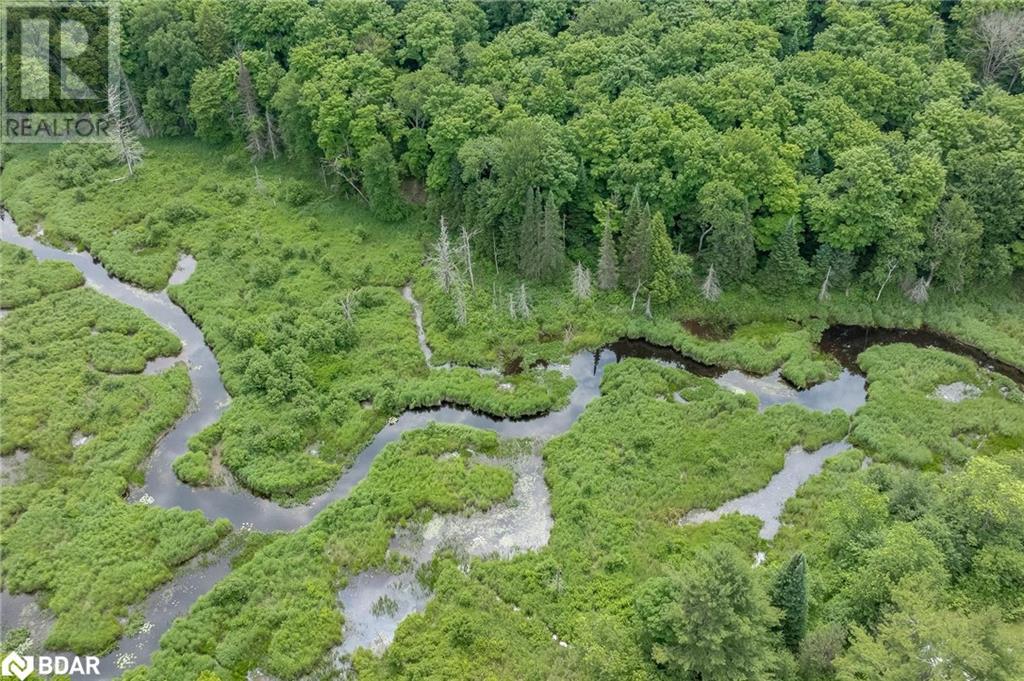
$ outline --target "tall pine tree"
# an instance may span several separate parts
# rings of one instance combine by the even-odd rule
[[[674,254],[664,218],[660,212],[656,212],[653,216],[650,223],[650,255],[649,262],[650,282],[648,286],[651,297],[655,303],[663,303],[675,299],[679,294],[678,282],[676,280],[676,255]]]
[[[527,190],[524,202],[524,208],[518,236],[518,268],[521,275],[526,278],[536,278],[538,270],[538,243],[540,239],[541,215],[538,192],[531,187]]]
[[[786,224],[772,248],[765,269],[768,288],[777,293],[786,293],[798,289],[807,283],[809,268],[800,254],[800,244],[802,237],[796,218],[791,218]]]
[[[771,604],[780,610],[782,615],[779,625],[785,643],[790,650],[797,651],[806,631],[807,610],[808,608],[806,582],[806,561],[803,553],[797,553],[777,575],[770,593]]]
[[[640,285],[645,285],[649,282],[650,272],[651,238],[651,216],[649,204],[641,204],[638,188],[634,193],[629,205],[623,224],[623,270],[621,283],[628,289],[633,289]]]
[[[540,233],[538,241],[535,247],[537,251],[536,259],[537,263],[536,274],[537,278],[544,280],[554,279],[563,272],[565,265],[565,249],[562,217],[553,195],[549,193],[545,202],[540,223]]]

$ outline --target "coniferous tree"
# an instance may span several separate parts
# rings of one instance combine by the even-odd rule
[[[768,678],[773,658],[770,629],[778,619],[760,587],[747,560],[732,546],[718,545],[702,552],[685,571],[651,579],[642,586],[636,603],[637,617],[645,643],[654,662],[669,672],[671,678],[717,680]]]
[[[535,277],[546,281],[555,278],[564,270],[565,262],[565,252],[562,219],[553,195],[549,193],[545,202],[540,222],[540,237],[535,245],[536,257],[536,264]]]
[[[245,63],[242,52],[238,51],[236,55],[238,63],[237,86],[240,100],[242,104],[243,118],[246,132],[247,146],[254,161],[261,160],[265,155],[268,148],[268,143],[264,137],[265,131],[264,127],[265,122],[260,112],[250,71]]]
[[[650,235],[650,222],[651,218],[649,205],[643,204],[640,199],[639,188],[635,189],[623,221],[622,238],[622,285],[630,289],[643,284],[647,278],[649,265],[651,244]]]
[[[613,234],[610,226],[606,224],[602,233],[600,247],[600,258],[598,268],[597,283],[599,289],[606,290],[613,290],[618,284],[618,265]]]
[[[629,248],[624,255],[624,268],[626,277],[629,282],[646,285],[651,275],[651,251],[652,247],[651,234],[651,214],[649,205],[645,204],[631,228],[632,235],[629,240]]]
[[[801,235],[795,218],[791,218],[779,235],[770,252],[768,263],[765,269],[768,287],[776,293],[785,293],[798,289],[806,283],[809,272],[807,264],[800,254],[800,245]]]
[[[751,223],[751,214],[748,198],[730,182],[713,181],[707,184],[700,192],[701,218],[710,228],[707,238],[708,256],[722,282],[730,283],[745,280],[753,271],[756,265],[756,253]]]
[[[664,218],[660,212],[656,212],[653,216],[650,223],[650,255],[648,268],[650,273],[649,291],[655,303],[663,303],[672,300],[678,296],[679,290],[675,275],[676,263],[676,256],[672,249],[671,243]]]
[[[797,651],[806,631],[807,610],[806,561],[803,553],[797,553],[777,575],[770,594],[772,605],[781,611],[780,629],[785,643],[790,650]]]
[[[538,192],[531,187],[527,190],[524,202],[524,208],[518,236],[519,252],[519,260],[518,265],[520,274],[527,278],[535,278],[539,270],[538,263],[541,217]]]

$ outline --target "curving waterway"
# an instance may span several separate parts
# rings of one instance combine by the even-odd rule
[[[701,364],[673,350],[638,341],[622,340],[599,350],[578,352],[566,364],[550,366],[576,381],[566,407],[530,419],[498,419],[453,406],[406,411],[379,432],[332,487],[303,506],[285,508],[237,487],[195,488],[180,482],[172,471],[172,461],[186,451],[188,440],[218,419],[231,400],[221,380],[218,363],[196,323],[163,292],[149,292],[112,277],[89,253],[63,251],[21,234],[7,213],[0,214],[0,239],[27,249],[40,259],[69,262],[82,272],[88,286],[138,309],[176,335],[183,344],[178,357],[157,359],[146,366],[147,373],[159,372],[179,361],[186,364],[192,385],[192,401],[186,414],[159,440],[147,467],[144,485],[133,491],[128,501],[202,511],[209,519],[226,518],[237,528],[265,531],[292,531],[309,523],[325,506],[346,496],[366,475],[378,452],[405,432],[435,422],[467,425],[493,431],[503,437],[528,437],[540,440],[565,432],[599,393],[605,367],[626,357],[649,358],[713,378],[722,386],[756,394],[762,409],[774,404],[795,403],[823,411],[839,408],[851,413],[866,400],[865,380],[848,360],[839,378],[802,391],[789,386],[775,373],[763,378]],[[486,461],[493,465],[509,465],[517,477],[512,501],[482,514],[438,518],[412,541],[397,534],[392,547],[418,564],[426,561],[440,544],[453,545],[472,555],[496,553],[504,556],[545,545],[552,521],[541,459],[536,452],[513,462]],[[229,571],[230,551],[197,558],[179,572],[174,581],[150,595],[142,606],[147,619],[142,631],[121,641],[117,649],[101,659],[102,678],[113,678],[132,665],[147,663],[169,625]],[[386,643],[403,616],[422,607],[429,596],[417,587],[411,573],[392,575],[373,571],[354,577],[339,597],[350,623],[340,652],[350,652],[356,644],[377,647]],[[824,448],[812,456],[796,452],[787,455],[785,466],[765,489],[752,493],[754,505],[737,502],[736,511],[749,509],[764,520],[767,532],[774,532],[780,507],[802,482],[819,470],[824,459],[843,450],[839,446]],[[48,615],[36,607],[31,596],[0,593],[3,629],[27,626],[31,631],[43,630]],[[423,330],[421,308],[407,286],[402,295],[409,301],[426,363],[430,366],[432,355]],[[171,279],[172,285],[186,282],[197,262],[186,254]],[[373,604],[385,593],[396,602],[397,610],[373,614]],[[840,349],[842,339],[831,340]]]

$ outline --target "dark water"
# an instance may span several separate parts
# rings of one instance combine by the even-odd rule
[[[968,344],[925,328],[908,330],[844,325],[834,325],[825,331],[820,342],[822,350],[833,356],[845,367],[852,370],[857,370],[856,358],[861,352],[874,345],[882,345],[896,343],[906,343],[921,347],[934,347],[951,353],[970,357],[982,367],[1003,375],[1024,386],[1024,370],[990,356],[981,350]]]
[[[793,389],[775,374],[760,378],[701,364],[671,349],[625,339],[600,350],[578,352],[567,364],[550,367],[574,379],[576,383],[565,408],[529,419],[499,419],[454,406],[408,411],[381,429],[330,490],[299,507],[285,508],[238,488],[192,488],[178,481],[171,468],[174,459],[186,451],[188,439],[218,419],[231,400],[219,376],[219,367],[198,326],[163,292],[147,292],[110,276],[88,253],[67,253],[20,234],[7,213],[0,220],[0,238],[30,250],[40,259],[69,261],[85,275],[87,285],[148,315],[180,338],[184,349],[178,357],[156,359],[147,366],[148,374],[163,370],[174,361],[185,361],[193,387],[192,403],[187,413],[159,441],[147,467],[144,485],[132,493],[129,502],[201,510],[209,519],[228,518],[236,528],[290,531],[306,525],[328,504],[344,497],[366,476],[376,454],[407,431],[435,422],[468,425],[493,431],[504,437],[547,438],[565,432],[598,394],[605,367],[625,357],[650,358],[715,380],[723,386],[756,394],[763,408],[773,404],[798,403],[812,409],[853,411],[865,401],[865,381],[848,361],[840,377],[807,390]],[[196,560],[171,583],[150,596],[143,606],[147,623],[140,634],[122,641],[118,649],[102,659],[103,678],[115,677],[122,668],[148,662],[164,630],[228,572],[228,557]],[[409,591],[409,598],[398,599],[400,611],[420,608],[422,599],[406,576],[369,575],[355,578],[340,600],[356,610],[373,604],[368,598],[396,585]],[[452,521],[447,533],[462,545],[473,545],[466,528],[482,528],[478,539],[487,545],[487,537],[504,536],[486,519],[470,517]],[[5,629],[18,627],[30,597],[0,593],[0,621]],[[855,339],[838,332],[828,337],[822,345],[842,358],[855,352]],[[525,527],[543,527],[550,518],[545,487],[543,503],[529,506],[536,517],[515,521]],[[422,327],[420,308],[408,289],[402,293],[411,302],[421,348],[429,365],[431,356]],[[171,282],[183,283],[196,267],[195,260],[184,256]],[[812,475],[799,466],[786,476],[786,489]],[[510,549],[536,548],[534,540],[510,544]],[[366,630],[356,637],[365,640],[376,633]],[[520,478],[530,470],[514,470]],[[934,345],[934,335],[929,335],[926,344]],[[356,587],[365,581],[365,591]]]

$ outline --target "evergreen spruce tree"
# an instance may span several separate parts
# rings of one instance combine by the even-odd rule
[[[784,641],[788,648],[794,652],[798,650],[805,633],[807,616],[806,561],[803,553],[797,553],[777,575],[771,591],[770,598],[772,605],[781,611],[780,627]]]
[[[597,281],[598,288],[605,290],[612,290],[617,286],[619,277],[618,272],[617,256],[611,227],[606,224],[602,233],[600,245],[600,257],[598,266]]]
[[[543,213],[540,217],[539,239],[535,246],[536,252],[536,260],[535,277],[544,280],[549,280],[557,277],[565,268],[565,251],[562,218],[553,196],[550,192],[544,204]]]
[[[798,289],[806,283],[809,273],[809,268],[800,254],[800,242],[802,237],[795,218],[790,218],[771,250],[765,270],[767,277],[767,286],[776,293],[786,293]]]
[[[777,617],[746,558],[729,545],[715,545],[699,554],[684,571],[650,579],[641,586],[636,603],[636,613],[642,641],[654,662],[666,672],[666,679],[702,679],[706,681],[733,681],[769,678],[775,657],[770,631],[777,621]]]
[[[620,279],[620,284],[630,291],[643,281],[644,271],[649,257],[650,243],[649,224],[650,218],[649,207],[645,207],[640,197],[638,186],[634,191],[623,219],[620,246],[621,246],[622,268]]]
[[[648,267],[650,274],[649,292],[655,303],[663,303],[675,299],[679,294],[678,284],[675,277],[675,265],[676,257],[673,251],[664,218],[660,212],[656,212],[650,221],[650,255]]]
[[[518,268],[521,275],[527,278],[533,278],[537,276],[538,270],[538,263],[541,211],[539,204],[538,192],[532,188],[528,188],[524,202],[524,208],[518,236]]]
[[[628,213],[625,223],[626,248],[623,255],[624,285],[634,287],[638,284],[646,285],[649,281],[651,273],[651,214],[649,205],[646,204],[635,214],[631,207],[630,213],[634,213],[632,218]]]

